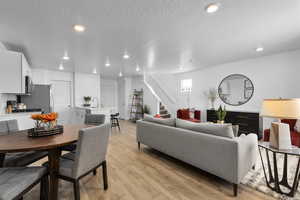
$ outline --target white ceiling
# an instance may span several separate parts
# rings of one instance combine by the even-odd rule
[[[52,69],[57,69],[65,50],[67,50],[71,60],[65,63],[65,70],[91,73],[95,67],[103,76],[116,76],[122,67],[124,75],[136,75],[135,68],[137,63],[145,70],[164,72],[178,72],[181,65],[187,71],[241,59],[245,59],[300,48],[300,0],[219,0],[221,7],[217,13],[207,14],[204,10],[205,6],[213,1],[209,0],[61,0],[0,0],[0,40],[12,49],[23,50],[33,67],[40,67]],[[73,24],[82,24],[86,26],[86,32],[80,34],[74,32],[72,28]],[[122,57],[125,48],[131,56],[131,59],[125,61]],[[255,48],[261,45],[265,48],[265,52],[260,53],[255,52]],[[111,67],[105,68],[106,56],[110,57]]]

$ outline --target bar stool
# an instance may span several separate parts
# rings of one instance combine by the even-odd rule
[[[120,131],[119,117],[119,113],[114,113],[116,114],[111,114],[111,127],[118,127],[119,131]]]

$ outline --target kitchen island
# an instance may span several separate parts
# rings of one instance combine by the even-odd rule
[[[19,113],[14,113],[4,114],[0,114],[0,121],[11,120],[16,119],[18,121],[18,125],[20,130],[24,130],[32,128],[35,126],[35,122],[31,117],[32,114],[41,114],[41,112],[23,112]]]

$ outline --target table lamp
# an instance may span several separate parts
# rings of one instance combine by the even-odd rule
[[[279,119],[279,122],[272,122],[270,130],[270,146],[271,146],[278,149],[289,149],[292,147],[291,143],[290,128],[288,124],[282,123],[281,124],[280,119],[300,119],[300,99],[266,99],[263,101],[262,108],[260,114],[261,116],[266,117],[275,118]]]

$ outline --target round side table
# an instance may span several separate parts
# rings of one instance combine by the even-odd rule
[[[266,181],[267,186],[274,191],[278,193],[286,195],[292,197],[294,197],[296,191],[299,183],[300,173],[300,148],[293,145],[291,149],[285,150],[277,149],[270,146],[269,142],[259,142],[258,145],[259,152]],[[288,156],[294,156],[298,157],[298,163],[297,161],[296,171],[293,178],[293,183],[290,185],[288,182]],[[279,177],[278,169],[277,154],[282,154],[284,158],[283,163],[283,172],[282,177]],[[267,157],[262,157],[263,153],[265,153]],[[285,187],[285,191],[282,190],[282,187]],[[266,172],[266,168],[268,169],[268,173]],[[272,157],[272,159],[269,158]]]

